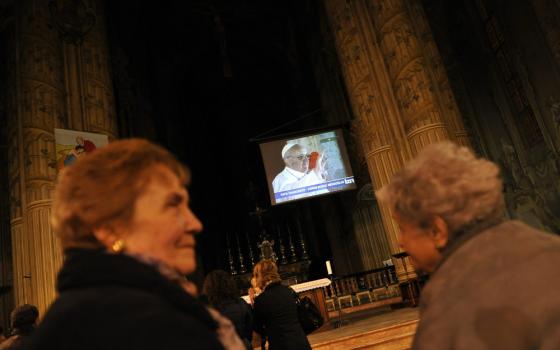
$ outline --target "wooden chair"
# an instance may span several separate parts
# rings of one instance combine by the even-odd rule
[[[374,300],[378,300],[385,299],[386,297],[387,292],[385,288],[383,287],[379,288],[377,288],[372,291],[373,298]]]
[[[366,299],[367,304],[372,302],[372,299],[369,291],[362,291],[357,293],[356,294],[356,298],[359,305],[363,304],[364,303],[362,300],[362,299]]]
[[[353,299],[352,295],[350,294],[348,295],[346,295],[338,297],[338,301],[339,307],[341,310],[343,307],[343,302],[348,302],[351,308],[352,307],[354,306]]]
[[[325,304],[327,308],[327,311],[334,311],[336,310],[335,303],[333,298],[330,298],[325,300]]]

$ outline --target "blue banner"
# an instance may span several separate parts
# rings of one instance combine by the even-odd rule
[[[346,188],[350,187],[354,187],[354,176],[333,180],[320,184],[307,186],[291,190],[275,193],[275,198],[278,203],[278,201],[308,197],[315,195],[339,191]]]

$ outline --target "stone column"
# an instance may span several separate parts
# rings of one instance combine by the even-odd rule
[[[10,92],[8,118],[9,156],[9,183],[11,195],[11,226],[14,275],[15,304],[30,303],[37,305],[40,311],[44,311],[55,297],[54,287],[56,271],[61,263],[61,252],[50,226],[49,218],[56,174],[53,129],[59,126],[66,112],[62,50],[58,34],[49,23],[49,10],[46,2],[37,0],[25,0],[15,3],[16,12],[13,48],[13,59],[10,79],[14,88]]]
[[[326,10],[329,17],[348,93],[355,118],[352,124],[352,130],[358,139],[363,150],[374,189],[378,189],[389,182],[392,175],[402,167],[403,156],[408,154],[401,129],[400,120],[400,113],[393,98],[392,89],[388,82],[384,72],[380,53],[374,45],[374,41],[371,34],[364,25],[368,21],[358,7],[356,2],[332,0],[326,2]],[[392,255],[400,251],[397,234],[399,230],[391,218],[388,208],[380,206],[385,230]],[[400,279],[406,274],[402,267],[397,266],[397,272]]]
[[[363,148],[374,189],[378,189],[390,181],[392,175],[400,169],[405,161],[428,144],[442,140],[451,139],[463,145],[470,145],[446,74],[420,2],[416,0],[407,1],[401,0],[328,0],[325,4],[332,29],[355,119],[352,127]],[[397,235],[398,231],[387,208],[380,206],[381,214],[392,254],[400,252]],[[412,276],[414,272],[410,269],[405,274],[402,266],[396,266],[400,280],[406,275]]]
[[[417,0],[406,1],[402,0],[367,0],[367,11],[371,17],[372,27],[379,44],[395,97],[401,112],[405,132],[413,154],[417,153],[428,144],[446,139],[451,139],[461,144],[469,144],[459,111],[452,94],[447,77],[421,5]]]
[[[443,64],[440,54],[433,37],[426,15],[420,0],[413,0],[404,2],[407,6],[410,20],[411,19],[418,37],[421,43],[422,51],[431,80],[431,85],[437,98],[438,106],[449,133],[452,140],[459,144],[467,147],[471,147],[471,142],[467,133],[461,113],[450,85],[448,74]]]
[[[357,243],[365,271],[383,266],[383,261],[390,259],[391,250],[386,237],[381,214],[370,184],[368,184],[361,189],[358,193],[358,204],[353,214]]]
[[[66,17],[75,19],[78,24],[84,8],[101,17],[102,9],[93,6],[102,1],[77,2],[31,0],[23,0],[15,3],[16,13],[11,56],[10,85],[14,87],[8,94],[9,180],[10,189],[12,246],[14,265],[14,291],[16,304],[33,303],[43,314],[55,297],[55,278],[62,261],[62,252],[49,223],[56,174],[54,128],[65,128],[106,133],[115,138],[116,132],[112,91],[108,73],[108,65],[102,20],[98,17],[83,45],[90,41],[89,55],[72,55],[73,50],[69,50],[68,43],[62,40],[57,13],[62,8]]]

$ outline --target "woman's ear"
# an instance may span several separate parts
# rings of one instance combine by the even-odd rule
[[[439,216],[435,216],[432,223],[432,233],[431,231],[432,236],[435,246],[438,250],[443,248],[448,244],[449,233],[447,223]]]
[[[93,229],[93,234],[95,237],[105,248],[110,249],[113,245],[118,239],[118,237],[116,236],[112,227],[108,225],[103,225],[103,226],[96,228]]]

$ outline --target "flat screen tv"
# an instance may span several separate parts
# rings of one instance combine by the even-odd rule
[[[332,129],[332,130],[317,132],[261,143],[260,148],[265,170],[272,205],[339,192],[356,188],[354,177],[350,164],[344,140],[342,129]]]

